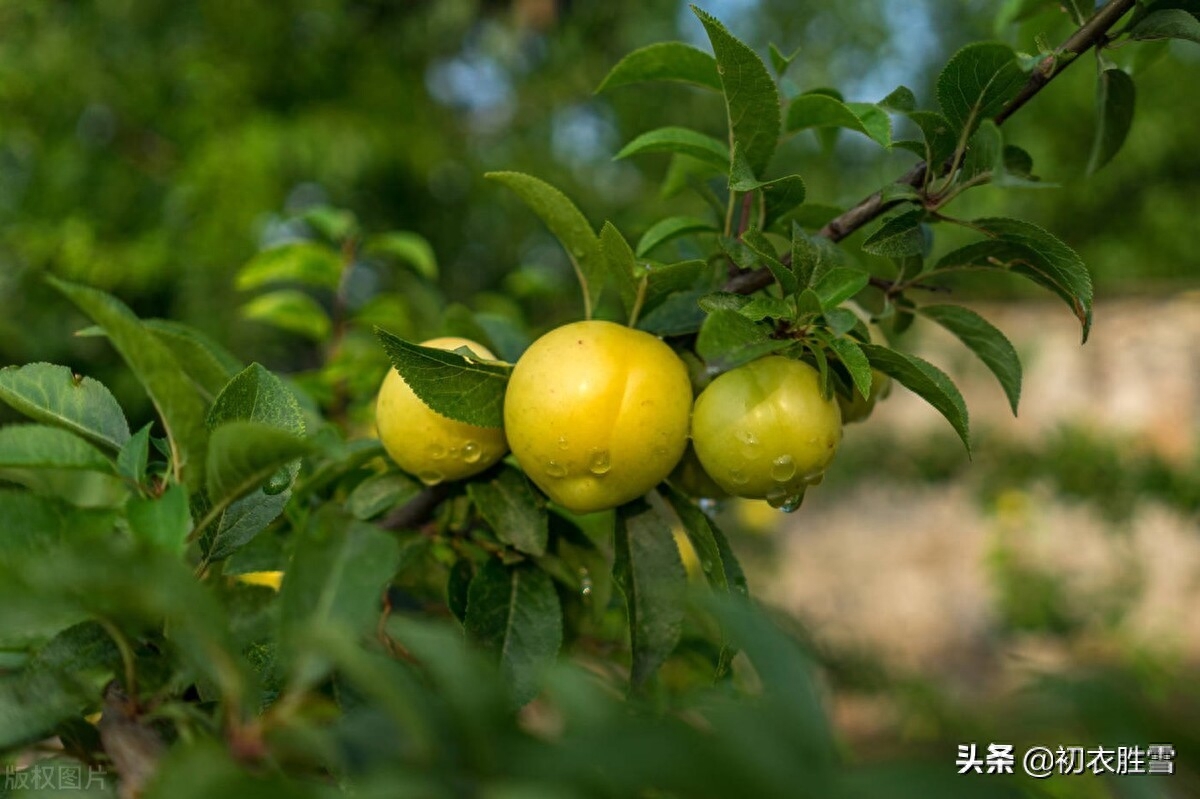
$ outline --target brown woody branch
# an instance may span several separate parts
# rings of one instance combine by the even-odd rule
[[[1056,51],[1043,58],[1020,91],[993,119],[996,125],[1001,125],[1047,85],[1064,69],[1088,50],[1107,41],[1109,31],[1135,4],[1136,0],[1110,0],[1068,38]],[[875,192],[827,223],[817,234],[836,242],[844,239],[901,201],[884,202],[881,192]],[[773,279],[769,270],[762,268],[735,275],[725,285],[725,291],[747,294],[770,285]],[[928,166],[925,162],[919,162],[895,182],[919,188],[925,185]],[[953,166],[948,162],[941,167],[942,175]]]

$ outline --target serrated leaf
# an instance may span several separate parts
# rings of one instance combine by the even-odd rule
[[[605,222],[599,237],[601,251],[607,271],[608,281],[617,289],[624,309],[627,314],[632,314],[637,302],[638,280],[635,276],[637,265],[634,254],[625,238],[611,222]]]
[[[302,291],[291,289],[283,289],[256,296],[241,307],[240,313],[243,318],[264,323],[285,331],[303,336],[317,342],[325,341],[331,333],[332,325],[328,314],[316,300]]]
[[[467,485],[468,496],[500,540],[529,555],[540,556],[545,554],[549,531],[547,512],[522,472],[505,466],[495,478],[487,482],[476,481]]]
[[[158,548],[180,556],[184,552],[188,536],[192,529],[192,518],[189,510],[187,489],[177,484],[168,487],[161,496],[151,498],[131,497],[125,507],[126,516],[136,540],[145,545]]]
[[[695,217],[685,216],[676,216],[663,219],[651,226],[642,236],[639,240],[636,247],[636,256],[643,257],[657,247],[667,242],[692,233],[707,232],[716,232],[716,227],[709,221]]]
[[[814,277],[818,272],[821,262],[821,251],[798,222],[793,222],[791,230],[791,267],[797,276],[799,285],[804,288],[810,286]]]
[[[643,304],[644,312],[650,312],[657,308],[672,295],[707,290],[708,286],[697,286],[710,272],[707,262],[700,260],[689,260],[668,264],[651,264],[645,275],[647,282]]]
[[[156,338],[124,304],[109,295],[94,289],[48,277],[48,281],[68,298],[105,331],[114,347],[146,390],[161,417],[170,445],[176,474],[193,490],[199,487],[205,475],[204,459],[207,441],[207,431],[203,422],[205,410],[204,402],[191,387],[185,372],[172,352]]]
[[[201,549],[207,562],[219,561],[240,551],[282,514],[293,494],[290,489],[272,495],[258,489],[224,507],[216,518],[214,528],[210,525],[201,539]]]
[[[886,113],[871,103],[845,103],[838,99],[824,94],[808,93],[796,98],[788,107],[786,129],[791,132],[814,128],[845,128],[861,133],[887,149],[891,145],[891,125]]]
[[[175,355],[180,364],[192,380],[209,398],[213,397],[232,376],[243,368],[244,364],[205,334],[188,325],[173,320],[157,319],[148,319],[143,321],[144,326],[151,330]]]
[[[125,443],[118,454],[117,461],[117,470],[119,475],[137,485],[144,484],[147,472],[151,423],[147,423]]]
[[[670,336],[689,335],[697,332],[705,318],[705,314],[699,305],[699,300],[710,292],[706,288],[670,293],[650,311],[642,315],[636,328],[661,336]]]
[[[859,345],[874,368],[886,374],[924,399],[944,416],[958,434],[969,454],[971,450],[969,434],[969,417],[962,395],[948,376],[938,368],[921,358],[877,345],[864,343]]]
[[[879,107],[903,113],[908,113],[916,110],[917,101],[914,92],[906,86],[900,85],[878,103]]]
[[[401,472],[391,472],[384,474],[372,475],[355,487],[346,500],[346,508],[355,518],[363,521],[371,519],[391,509],[403,506],[418,496],[423,489],[422,485]]]
[[[749,320],[756,322],[769,318],[783,319],[790,318],[793,314],[792,308],[786,299],[765,294],[757,294],[747,303],[738,308],[737,312]]]
[[[615,65],[596,90],[597,93],[622,86],[648,81],[664,80],[686,82],[718,91],[722,88],[716,61],[711,55],[688,45],[677,42],[665,42],[650,45],[631,52]]]
[[[389,258],[412,267],[417,274],[429,281],[435,281],[438,277],[437,259],[431,244],[421,235],[407,231],[391,231],[372,236],[366,240],[363,250],[365,255]]]
[[[283,244],[261,251],[239,270],[235,285],[240,290],[250,290],[272,283],[289,282],[333,290],[338,286],[344,266],[343,258],[337,251],[322,243],[313,241],[296,241]]]
[[[724,172],[729,168],[730,160],[729,147],[722,142],[712,137],[687,128],[679,127],[662,127],[639,135],[627,144],[614,156],[615,160],[647,153],[667,152],[685,155],[704,162]]]
[[[1021,220],[1001,218],[985,218],[972,221],[972,226],[991,234],[992,238],[966,245],[943,256],[932,271],[967,268],[991,268],[1008,269],[1031,279],[1054,292],[1070,306],[1081,324],[1083,341],[1087,340],[1091,325],[1093,292],[1090,274],[1079,255],[1063,242],[1036,225]]]
[[[940,165],[948,159],[953,153],[957,144],[957,137],[949,120],[941,114],[930,111],[915,111],[907,115],[909,119],[921,129],[924,142],[923,153],[918,153],[931,165]]]
[[[495,559],[490,559],[473,579],[469,588],[465,627],[467,634],[497,658],[516,705],[521,707],[535,697],[543,675],[554,663],[562,643],[562,612],[557,593],[549,575],[539,569],[527,566],[510,569]]]
[[[875,255],[896,258],[923,254],[925,247],[925,237],[920,225],[925,217],[925,211],[919,207],[898,214],[889,218],[864,240],[862,247],[864,251]]]
[[[11,366],[0,369],[0,399],[21,413],[36,421],[62,427],[99,445],[118,450],[130,439],[130,432],[124,413],[111,393],[103,384],[89,377],[76,378],[68,367],[46,363],[33,363],[22,366]]]
[[[930,305],[919,308],[921,313],[946,328],[972,350],[997,378],[1008,399],[1012,412],[1016,417],[1022,386],[1022,366],[1015,348],[1003,333],[980,315],[970,309],[956,305]]]
[[[870,362],[860,346],[850,338],[830,336],[824,341],[850,373],[855,387],[862,397],[867,398],[870,394],[873,379]]]
[[[1004,144],[1001,130],[990,120],[984,120],[969,142],[969,147],[963,159],[960,177],[960,181],[967,181],[986,174],[993,178],[1003,172],[1003,156]]]
[[[678,516],[702,563],[708,562],[711,567],[704,572],[709,585],[720,590],[748,596],[749,590],[745,575],[726,537],[716,524],[682,492],[667,484],[663,488],[663,495]]]
[[[508,365],[477,360],[454,352],[420,346],[403,340],[377,327],[375,332],[396,369],[420,399],[436,412],[454,420],[482,427],[502,427],[504,395],[511,369]]]
[[[727,108],[732,141],[745,156],[756,175],[763,175],[775,151],[780,133],[780,101],[775,84],[762,61],[753,50],[736,38],[715,18],[694,5],[690,7],[704,26],[714,51]]]
[[[631,682],[635,688],[642,686],[671,654],[680,638],[684,613],[684,593],[686,586],[686,574],[670,525],[644,501],[639,500],[617,508],[614,575],[626,602],[633,655],[632,659]]]
[[[732,152],[729,176],[729,190],[747,192],[757,190],[761,192],[764,205],[763,224],[764,230],[785,214],[804,202],[806,195],[806,186],[800,175],[791,175],[768,181],[760,181],[755,176],[753,170],[736,146]]]
[[[594,308],[603,286],[605,269],[602,259],[599,240],[594,230],[582,213],[568,197],[555,187],[533,176],[516,172],[488,172],[484,177],[497,181],[511,190],[538,216],[564,247],[579,279],[585,295],[585,306],[590,316],[590,309]]]
[[[230,421],[217,426],[211,434],[206,479],[206,489],[209,500],[215,508],[220,508],[261,487],[281,468],[307,453],[309,448],[305,441],[292,433],[273,426],[251,421]]]
[[[941,72],[937,81],[937,98],[946,118],[957,131],[966,130],[968,137],[982,121],[997,114],[1025,83],[1026,75],[1020,66],[1014,51],[1006,45],[993,42],[977,42],[966,46],[955,53]]]
[[[763,265],[767,267],[779,284],[785,296],[793,294],[799,289],[798,279],[789,267],[780,261],[772,244],[761,231],[752,228],[745,231],[742,237],[743,243],[758,255]]]
[[[785,55],[774,43],[769,43],[769,54],[772,64],[777,76],[782,77],[789,67],[792,62],[800,52],[798,48],[789,55]]]
[[[709,370],[714,373],[724,372],[786,347],[792,342],[770,338],[771,327],[750,321],[735,310],[718,310],[709,314],[700,329],[696,344],[696,352],[705,362]]]
[[[858,293],[869,284],[870,274],[864,270],[844,267],[836,267],[823,274],[813,287],[821,301],[822,309],[829,310],[835,308]]]
[[[1175,8],[1152,11],[1134,25],[1130,31],[1130,38],[1137,40],[1180,39],[1200,44],[1200,21],[1186,10]]]
[[[86,440],[65,429],[38,424],[15,424],[0,427],[0,468],[89,470],[109,473],[113,472],[113,465],[100,450]]]
[[[1098,122],[1087,168],[1087,174],[1095,173],[1115,156],[1125,141],[1132,125],[1136,94],[1134,82],[1126,72],[1118,68],[1102,70],[1098,77],[1096,97]],[[1187,15],[1196,25],[1200,26],[1191,16]]]

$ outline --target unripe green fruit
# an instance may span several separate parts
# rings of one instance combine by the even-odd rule
[[[647,333],[605,321],[584,321],[562,326],[537,339],[519,359],[509,379],[504,408],[505,428],[512,450],[523,470],[552,500],[568,510],[581,513],[613,508],[643,495],[668,476],[686,448],[692,393],[685,365],[666,343]]]
[[[821,394],[819,373],[808,364],[780,356],[767,356],[717,377],[696,399],[692,423],[693,446],[704,469],[720,487],[734,496],[768,499],[772,504],[789,509],[797,505],[806,487],[819,480],[832,459],[841,440],[842,422],[837,402]]]
[[[847,399],[841,395],[837,395],[837,401],[842,414],[843,423],[848,424],[862,421],[870,416],[878,400],[887,397],[891,390],[891,378],[879,370],[871,369],[872,381],[869,396],[864,398],[856,389],[852,388],[852,399]]]
[[[479,427],[450,419],[434,411],[415,394],[396,369],[389,370],[381,386],[376,403],[376,425],[380,440],[389,455],[402,470],[416,476],[427,485],[466,478],[483,471],[501,459],[508,450],[503,429]],[[422,346],[448,350],[466,347],[479,358],[491,360],[495,356],[480,344],[463,338],[445,337],[422,342]]]

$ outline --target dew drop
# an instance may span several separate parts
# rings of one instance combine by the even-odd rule
[[[547,463],[546,470],[547,475],[553,478],[561,478],[566,476],[567,472],[565,466],[553,460],[552,460]]]
[[[580,579],[580,594],[586,599],[590,599],[593,589],[593,582],[588,569],[582,567],[579,569]]]
[[[796,467],[794,460],[790,455],[785,454],[778,457],[773,460],[770,473],[773,480],[777,482],[785,482],[791,479],[795,475]]]
[[[754,447],[758,445],[758,440],[754,433],[748,430],[740,430],[735,434],[738,440],[748,447]]]
[[[566,437],[560,436],[557,442],[559,449],[566,450],[568,447],[568,442]]]
[[[467,463],[475,463],[480,460],[482,453],[480,445],[476,442],[472,441],[466,441],[462,448],[462,459]]]
[[[421,482],[428,486],[436,485],[444,480],[444,476],[441,472],[434,470],[426,470],[421,472],[417,475]]]
[[[701,511],[707,515],[711,515],[717,512],[719,505],[717,500],[710,498],[701,498],[697,500],[697,505]]]
[[[730,481],[737,485],[745,485],[749,480],[748,476],[740,470],[736,469],[730,471]]]
[[[605,450],[593,450],[590,455],[589,462],[589,470],[592,474],[601,475],[608,473],[611,467],[611,461],[609,452]]]
[[[437,443],[429,444],[428,451],[430,458],[437,460],[443,459],[446,455],[445,447]]]

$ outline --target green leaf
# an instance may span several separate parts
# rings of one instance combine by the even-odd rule
[[[357,520],[368,520],[394,508],[401,507],[417,497],[423,489],[422,485],[401,472],[391,472],[371,476],[355,487],[346,501],[346,508]]]
[[[863,250],[874,255],[896,258],[923,254],[927,241],[920,225],[925,217],[925,209],[915,208],[890,217],[886,220],[870,235],[865,239],[862,245]]]
[[[786,299],[765,294],[757,294],[746,303],[737,309],[738,313],[750,320],[756,322],[769,318],[782,319],[790,318],[794,311]]]
[[[1180,39],[1200,44],[1200,20],[1187,11],[1177,8],[1157,10],[1148,14],[1133,26],[1130,32],[1130,38],[1137,40]]]
[[[999,218],[985,218],[972,221],[972,226],[991,234],[992,238],[966,245],[943,256],[932,271],[967,268],[1006,269],[1029,278],[1053,291],[1069,305],[1081,323],[1083,341],[1087,341],[1092,319],[1093,290],[1089,272],[1079,255],[1063,242],[1038,226],[1022,220]]]
[[[170,444],[174,471],[191,490],[198,488],[205,475],[204,459],[207,442],[207,433],[204,423],[205,404],[192,388],[186,374],[173,354],[123,303],[104,293],[84,286],[48,277],[48,281],[66,296],[107,333],[112,344],[147,391],[161,418]]]
[[[240,290],[251,290],[268,284],[281,282],[296,283],[332,290],[336,289],[340,281],[344,263],[342,256],[328,245],[313,241],[296,241],[283,244],[261,251],[239,270],[235,286]]]
[[[601,251],[606,267],[609,282],[617,288],[624,309],[627,314],[632,314],[637,302],[638,281],[635,276],[636,262],[634,254],[625,238],[611,222],[605,222],[599,238]]]
[[[908,114],[909,119],[921,129],[925,144],[923,156],[929,164],[936,168],[945,162],[954,152],[957,145],[957,137],[949,121],[941,114],[929,111],[916,111]]]
[[[1009,25],[1017,23],[1043,12],[1061,7],[1061,0],[1007,0],[997,14],[995,27],[1000,30]]]
[[[637,329],[644,330],[659,336],[668,336],[689,335],[697,332],[706,316],[699,305],[699,299],[710,293],[707,289],[695,289],[686,291],[680,291],[669,294],[651,310],[643,314],[637,325]]]
[[[364,254],[370,257],[386,258],[411,266],[418,275],[430,281],[437,280],[439,271],[436,256],[431,244],[421,235],[407,231],[390,231],[367,238],[363,250]]]
[[[821,307],[826,310],[835,308],[858,293],[869,284],[870,274],[864,270],[844,267],[837,267],[823,274],[813,287],[821,301]]]
[[[921,358],[877,345],[863,343],[859,346],[866,355],[872,366],[888,375],[927,401],[949,421],[970,454],[969,425],[968,412],[960,392],[948,376],[939,369]]]
[[[709,221],[695,217],[683,216],[676,216],[663,219],[651,226],[642,236],[637,243],[636,250],[637,257],[643,257],[657,247],[667,242],[688,234],[702,232],[714,232],[718,229]]]
[[[714,51],[727,108],[732,141],[744,155],[756,175],[763,175],[775,151],[780,133],[780,101],[775,84],[761,59],[747,46],[736,38],[716,19],[693,5],[692,9],[705,28]]]
[[[830,336],[824,340],[850,374],[856,389],[864,398],[869,397],[873,380],[871,366],[869,361],[859,344],[848,338]]]
[[[632,651],[631,682],[635,688],[642,686],[665,661],[679,641],[684,613],[684,598],[686,575],[670,525],[644,501],[639,500],[617,508],[614,575],[625,599],[629,622]]]
[[[601,256],[599,239],[588,221],[566,195],[546,182],[526,174],[515,172],[488,172],[485,177],[503,184],[515,193],[536,214],[563,245],[574,267],[584,292],[587,316],[595,305],[603,287],[605,268]]]
[[[797,276],[799,285],[803,287],[810,286],[821,265],[821,250],[798,222],[793,222],[791,232],[791,267]]]
[[[113,465],[101,451],[84,439],[62,428],[32,424],[15,424],[0,427],[0,468],[65,469],[113,472]]]
[[[879,107],[903,113],[909,113],[916,110],[917,102],[916,97],[912,90],[902,84],[877,103]]]
[[[614,156],[615,160],[647,153],[667,152],[686,155],[706,163],[724,172],[729,169],[730,159],[729,148],[722,142],[712,137],[687,128],[679,127],[662,127],[639,135],[627,144]]]
[[[200,543],[202,552],[207,562],[214,562],[227,558],[255,539],[271,522],[278,518],[292,497],[292,491],[288,489],[272,495],[258,488],[246,496],[229,504],[218,512],[214,526],[210,524],[202,536]]]
[[[1089,175],[1099,170],[1115,156],[1125,141],[1132,124],[1135,102],[1135,85],[1128,73],[1118,68],[1110,68],[1102,71],[1098,77],[1096,99],[1099,118],[1087,171]],[[1187,15],[1199,28],[1200,23]]]
[[[211,436],[206,482],[208,498],[215,509],[222,509],[235,500],[261,487],[282,467],[307,453],[309,448],[306,442],[292,433],[260,422],[244,421],[231,421],[222,424],[214,429]]]
[[[337,208],[326,205],[316,205],[306,208],[300,217],[310,229],[331,241],[342,242],[359,234],[360,226],[355,214],[349,210]]]
[[[210,398],[215,396],[223,385],[237,372],[243,368],[244,364],[206,335],[190,326],[173,320],[157,319],[148,319],[143,321],[144,326],[150,329],[175,355],[180,364],[195,384]]]
[[[997,378],[1009,401],[1013,414],[1017,415],[1022,383],[1022,369],[1020,359],[1012,344],[1002,332],[973,310],[957,305],[930,305],[919,308],[920,312],[944,327],[957,337],[978,356]]]
[[[662,80],[686,82],[718,91],[722,88],[715,58],[693,47],[677,42],[665,42],[650,45],[631,52],[615,65],[596,90],[597,94],[610,89],[641,82]]]
[[[714,373],[724,372],[790,346],[791,341],[770,339],[771,327],[751,321],[734,310],[718,310],[709,314],[701,327],[696,344],[696,352],[705,362],[709,370]]]
[[[117,461],[117,470],[119,475],[137,485],[145,484],[148,462],[150,431],[153,423],[147,423],[127,441],[118,454]]]
[[[291,289],[284,289],[266,293],[253,298],[241,307],[240,314],[247,319],[260,322],[319,342],[327,340],[333,328],[328,314],[316,300],[302,291]]]
[[[778,282],[785,296],[793,294],[799,289],[798,279],[791,269],[780,261],[775,251],[774,247],[762,232],[754,228],[750,228],[742,236],[743,243],[758,255],[762,262],[769,270]]]
[[[512,367],[498,363],[481,361],[453,352],[416,345],[405,341],[377,327],[376,333],[394,366],[418,397],[436,412],[454,420],[482,427],[502,427],[504,394]]]
[[[867,103],[844,103],[838,99],[824,94],[808,93],[796,98],[788,107],[786,129],[791,132],[814,128],[844,128],[859,132],[886,148],[891,147],[891,124],[887,114],[877,106]]]
[[[88,377],[76,378],[68,367],[46,363],[34,363],[22,366],[11,366],[0,369],[0,398],[19,412],[38,422],[62,427],[99,445],[118,450],[130,439],[130,431],[124,413],[111,393],[104,385]]]
[[[544,571],[528,566],[508,568],[496,559],[489,559],[470,584],[465,624],[467,634],[498,658],[503,675],[512,692],[515,706],[523,706],[536,696],[543,675],[554,663],[562,643],[562,609],[552,580]]]
[[[707,580],[711,586],[720,590],[748,596],[749,592],[746,577],[724,534],[717,526],[691,499],[668,483],[663,488],[663,494],[678,516],[703,566],[706,562],[711,567],[703,570]]]
[[[937,96],[946,118],[957,131],[965,131],[968,137],[983,120],[995,116],[1025,83],[1026,77],[1013,50],[1005,44],[991,42],[977,42],[960,49],[950,60],[940,74],[937,81]]]
[[[968,149],[963,161],[959,180],[964,181],[987,174],[993,179],[1002,173],[1004,144],[1002,134],[999,127],[989,119],[983,122],[970,140]]]
[[[791,175],[769,181],[760,181],[755,176],[753,170],[740,151],[734,148],[729,176],[729,187],[731,191],[747,192],[757,190],[761,191],[765,206],[763,228],[769,228],[773,222],[802,203],[806,196],[806,186],[800,175]]]
[[[521,552],[535,556],[545,555],[549,532],[547,512],[522,472],[510,467],[504,467],[495,478],[487,482],[474,481],[468,484],[467,491],[469,497],[498,538]]]
[[[136,539],[146,545],[159,548],[177,555],[182,555],[185,549],[188,536],[192,529],[192,518],[189,510],[188,493],[185,487],[177,484],[169,487],[161,496],[152,498],[131,497],[125,507],[127,520]]]

